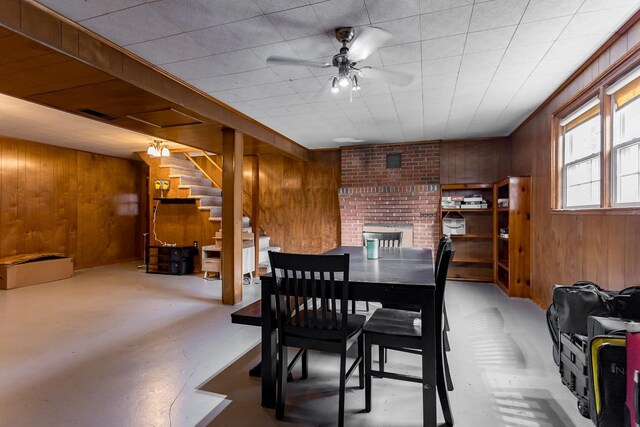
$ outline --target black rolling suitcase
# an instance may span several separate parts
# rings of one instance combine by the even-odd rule
[[[591,381],[589,388],[589,413],[594,424],[599,427],[624,427],[624,412],[626,397],[626,348],[624,335],[607,335],[593,337],[589,343],[589,374]]]

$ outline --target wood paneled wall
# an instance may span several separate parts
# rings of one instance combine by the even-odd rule
[[[272,245],[279,246],[285,251],[308,253],[322,253],[340,244],[340,216],[338,198],[338,190],[340,186],[340,150],[335,150],[313,152],[310,163],[278,155],[263,155],[259,157],[259,171],[261,226],[271,237]]]
[[[497,181],[507,176],[509,172],[509,147],[508,138],[489,138],[485,139],[479,139],[455,141],[444,141],[440,143],[440,184],[461,183],[489,183]]]
[[[141,234],[144,227],[144,180],[146,169],[143,163],[73,150],[0,136],[0,256],[37,252],[59,252],[74,257],[74,268],[83,268],[139,258],[142,252]]]
[[[561,107],[640,41],[640,24],[636,24],[624,34],[566,87],[547,105],[533,116],[511,136],[511,174],[516,175],[532,174],[532,217],[531,222],[532,242],[532,275],[531,298],[539,304],[545,306],[550,303],[553,284],[560,283],[570,284],[578,280],[592,280],[609,289],[619,289],[628,286],[640,284],[640,243],[638,237],[640,233],[640,215],[608,215],[604,212],[595,214],[551,213],[551,146],[550,141],[552,113]]]

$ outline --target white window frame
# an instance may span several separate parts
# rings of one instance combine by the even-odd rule
[[[611,150],[611,207],[640,207],[640,201],[623,203],[618,201],[618,154],[623,149],[636,144],[640,146],[640,135],[637,137],[627,141],[617,143],[621,138],[621,129],[622,131],[621,116],[617,112],[614,98],[611,96],[612,110],[612,124],[613,134]],[[635,100],[629,102],[640,102],[640,97]]]
[[[600,194],[600,201],[596,204],[567,206],[567,191],[568,187],[567,172],[568,167],[591,159],[598,158],[602,163],[602,148],[597,152],[570,162],[566,162],[567,145],[566,142],[566,125],[595,106],[600,104],[599,97],[595,97],[567,116],[559,121],[561,134],[560,139],[562,154],[561,178],[562,180],[562,204],[561,209],[570,210],[576,210],[601,208],[602,194]],[[602,183],[602,165],[601,163],[599,182]],[[600,138],[601,142],[603,132],[601,122],[600,124]],[[597,115],[601,120],[601,110]]]

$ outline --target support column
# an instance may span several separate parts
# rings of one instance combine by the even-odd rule
[[[260,203],[259,190],[259,161],[260,157],[256,155],[252,160],[252,190],[251,194],[252,198],[252,230],[254,234],[255,264],[254,276],[259,276],[259,255],[260,245],[259,241],[260,235],[259,229],[261,220],[259,207]]]
[[[222,212],[222,303],[232,305],[242,302],[242,218],[243,214],[242,203],[243,140],[243,135],[235,130],[226,128],[222,132],[222,153],[223,157],[222,174],[222,193],[223,197]]]

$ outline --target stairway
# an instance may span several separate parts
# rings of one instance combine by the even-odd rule
[[[169,178],[174,179],[178,181],[178,188],[189,190],[188,197],[198,199],[198,209],[204,211],[209,211],[209,221],[215,222],[222,220],[222,190],[214,185],[214,183],[209,179],[190,161],[178,154],[173,154],[170,156],[161,158],[160,168],[169,168]],[[270,237],[266,235],[259,235],[259,253],[258,258],[260,267],[270,271],[270,267],[268,251],[272,251],[279,252],[281,248],[270,244]],[[243,240],[248,241],[254,239],[251,226],[250,217],[243,216]]]

